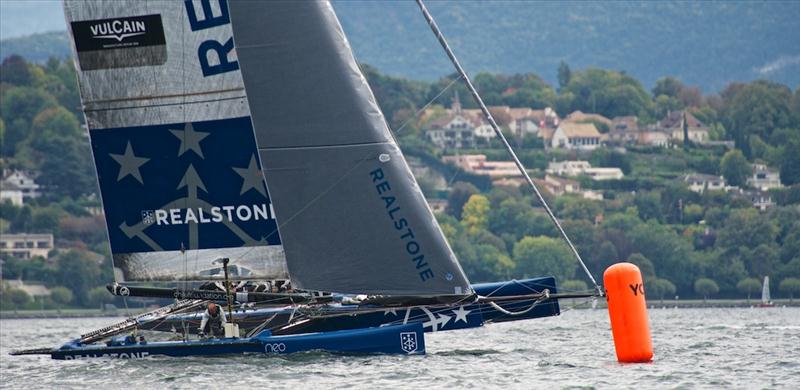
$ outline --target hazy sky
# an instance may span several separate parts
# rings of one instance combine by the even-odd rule
[[[48,31],[66,30],[61,1],[55,0],[0,0],[0,38],[4,39],[19,36]]]

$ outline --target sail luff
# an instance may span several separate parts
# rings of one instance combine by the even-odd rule
[[[385,121],[372,93],[356,62],[336,16],[328,2],[264,2],[230,1],[229,5],[237,53],[251,109],[257,144],[276,211],[280,218],[280,231],[293,284],[299,288],[351,293],[423,296],[470,294],[469,282],[446,241]]]

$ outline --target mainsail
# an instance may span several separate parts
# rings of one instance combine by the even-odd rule
[[[229,257],[236,266],[235,278],[288,278],[274,211],[262,175],[243,82],[233,50],[232,30],[225,1],[69,1],[65,3],[65,13],[73,39],[80,90],[101,192],[114,264],[125,280],[172,280],[207,279],[221,276],[218,257]]]
[[[445,239],[384,119],[372,93],[356,62],[336,16],[329,2],[303,1],[230,1],[229,7],[238,59],[247,92],[259,151],[276,211],[280,218],[279,227],[293,284],[300,288],[351,293],[427,296],[444,295],[464,295],[472,293],[467,279]]]

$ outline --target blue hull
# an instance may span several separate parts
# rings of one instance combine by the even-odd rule
[[[416,323],[421,324],[426,332],[444,331],[480,327],[487,323],[512,321],[554,316],[560,313],[558,299],[548,299],[539,303],[531,310],[522,315],[511,316],[496,309],[488,304],[470,304],[457,307],[424,307],[389,309],[353,314],[357,307],[350,305],[332,305],[320,309],[324,316],[312,319],[290,329],[285,330],[286,334],[334,331]],[[503,297],[524,295],[541,292],[546,289],[553,293],[558,293],[553,276],[515,281],[475,284],[471,286],[481,296]],[[294,315],[291,307],[284,308],[272,308],[233,312],[235,320],[243,329],[252,329],[271,319],[270,326],[286,325]],[[174,316],[160,320],[151,327],[142,323],[142,329],[165,331],[186,329],[190,333],[196,332],[200,322],[200,314]],[[513,312],[520,312],[530,307],[534,301],[527,299],[522,299],[498,304],[504,309]]]
[[[320,333],[274,336],[267,330],[254,337],[248,338],[233,338],[187,341],[137,342],[131,337],[116,339],[106,345],[82,345],[70,343],[50,352],[52,359],[67,360],[90,358],[111,358],[134,359],[158,355],[178,357],[242,354],[284,354],[317,350],[336,353],[355,354],[425,354],[424,332],[420,323],[415,324],[348,330]]]

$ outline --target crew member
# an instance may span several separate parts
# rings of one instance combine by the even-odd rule
[[[213,302],[208,304],[207,309],[203,314],[199,330],[201,337],[205,337],[206,334],[213,338],[216,334],[220,336],[224,335],[224,326],[227,322],[226,316],[223,310]]]

